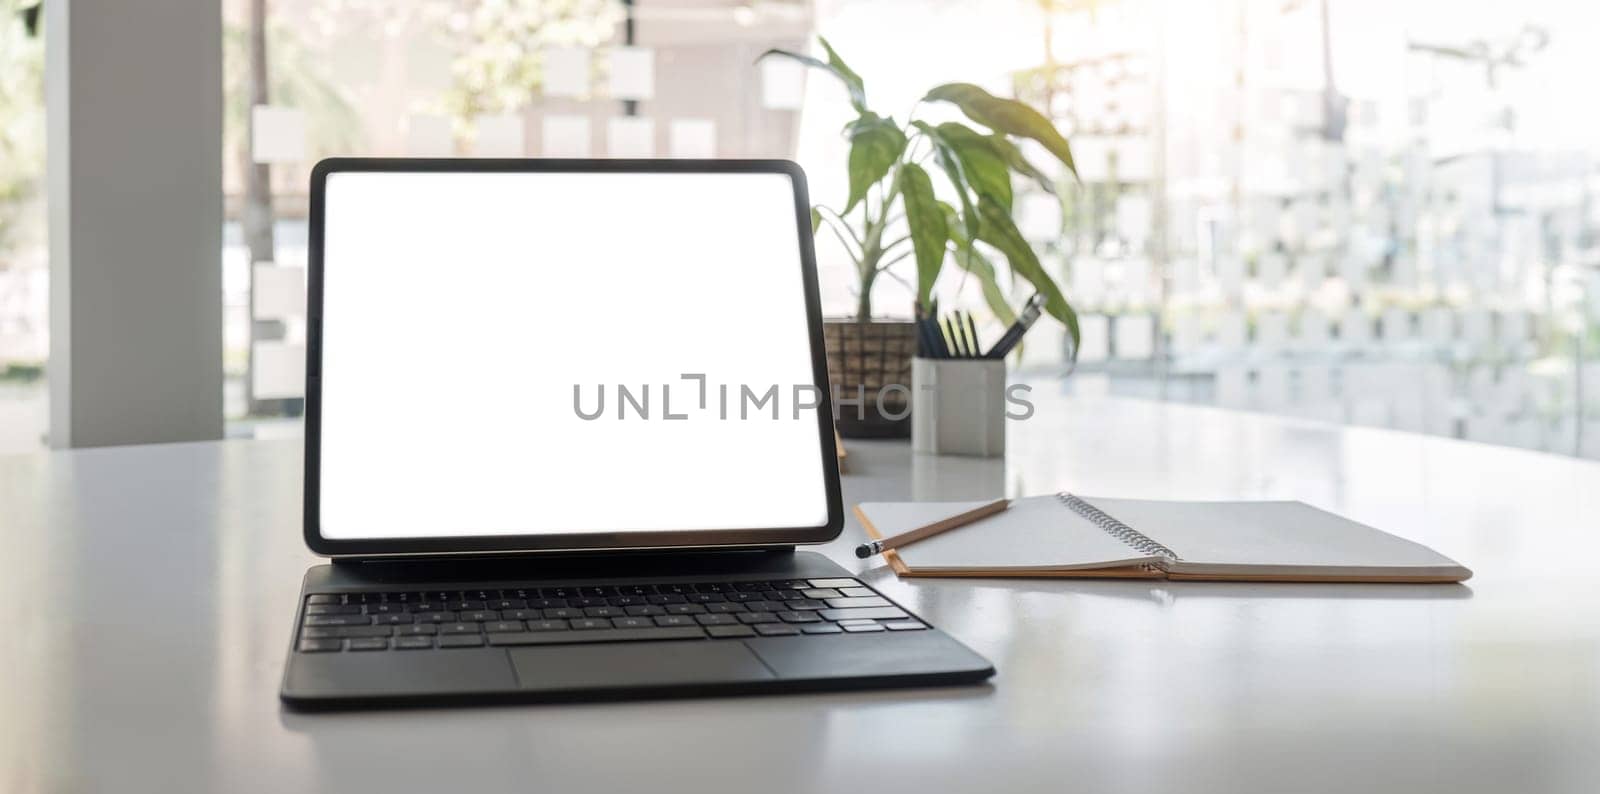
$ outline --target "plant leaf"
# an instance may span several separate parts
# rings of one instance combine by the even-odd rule
[[[949,83],[934,88],[924,97],[924,101],[947,101],[957,105],[968,118],[999,133],[1029,138],[1042,144],[1077,177],[1076,169],[1068,142],[1042,114],[1022,102],[996,97],[978,86],[968,83]]]
[[[988,138],[959,123],[948,122],[939,125],[938,129],[944,140],[948,142],[961,162],[963,173],[968,183],[978,195],[990,197],[1009,211],[1012,205],[1012,190],[1009,165]]]
[[[1078,317],[1055,282],[1043,268],[1036,255],[1016,227],[1007,211],[991,200],[980,197],[979,210],[981,217],[979,239],[1000,251],[1007,259],[1013,272],[1021,276],[1046,297],[1045,311],[1065,325],[1072,343],[1072,357],[1076,358],[1080,335]]]
[[[989,136],[990,140],[1012,170],[1032,179],[1041,189],[1054,196],[1057,190],[1053,179],[1026,159],[1019,147],[1003,134],[996,133]]]
[[[946,218],[934,196],[932,182],[925,170],[912,162],[902,166],[899,174],[900,186],[917,266],[918,283],[917,300],[920,305],[929,305],[933,287],[942,265],[949,235]]]
[[[912,121],[913,125],[927,136],[933,144],[937,158],[942,169],[956,191],[962,206],[960,221],[965,228],[967,239],[975,238],[978,232],[979,218],[977,211],[972,203],[966,179],[959,158],[954,149],[938,129],[922,121]]]
[[[849,196],[842,214],[847,214],[865,197],[869,188],[884,178],[906,149],[907,139],[903,131],[892,121],[869,111],[845,127],[852,143],[848,158]]]
[[[827,62],[812,56],[776,48],[767,50],[757,57],[757,62],[769,56],[778,56],[792,59],[811,67],[826,71],[834,75],[844,83],[850,97],[852,106],[860,113],[867,113],[863,79],[842,61],[825,38],[818,36],[819,40],[828,57]]]
[[[941,201],[938,205],[946,218],[952,241],[956,243],[956,249],[952,256],[957,264],[978,280],[985,301],[991,311],[1002,324],[1009,326],[1016,318],[1007,298],[997,282],[997,272],[993,263],[964,237],[954,209]]]
[[[818,36],[818,40],[828,57],[828,67],[838,75],[846,84],[852,98],[852,102],[858,111],[866,112],[864,85],[862,78],[845,64],[825,37]]]
[[[819,210],[814,205],[810,211],[812,233],[815,235],[819,229],[822,222],[822,216]]]

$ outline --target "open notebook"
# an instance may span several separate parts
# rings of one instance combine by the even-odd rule
[[[1471,577],[1471,571],[1429,548],[1299,502],[1287,501],[1217,502],[1163,501],[1083,497],[1062,494],[1013,500],[1008,510],[884,554],[894,571],[903,576],[940,576],[1113,577],[1223,580],[1349,582],[1458,582]],[[870,537],[888,537],[983,505],[977,502],[862,503],[855,512]]]

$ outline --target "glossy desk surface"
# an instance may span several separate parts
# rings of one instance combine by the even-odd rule
[[[1040,395],[1038,415],[1012,425],[1007,462],[912,457],[905,443],[851,442],[846,501],[1034,494],[1069,488],[1088,494],[1186,498],[1295,497],[1432,545],[1477,571],[1467,586],[1248,585],[1127,581],[898,581],[884,569],[852,558],[858,526],[823,550],[994,661],[1000,674],[986,687],[780,697],[306,715],[286,712],[276,699],[298,583],[313,559],[299,541],[299,445],[295,442],[226,442],[95,450],[0,458],[0,595],[7,635],[0,647],[0,791],[165,792],[549,791],[554,792],[977,792],[1594,791],[1600,788],[1600,464],[1372,429],[1348,429],[1186,406]]]

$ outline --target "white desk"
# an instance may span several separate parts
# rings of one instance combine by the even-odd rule
[[[1040,386],[1036,418],[1013,425],[1008,466],[954,458],[915,461],[904,444],[852,442],[846,501],[1042,493],[1065,487],[1091,494],[1185,497],[1298,497],[1433,545],[1477,570],[1468,586],[1329,586],[1070,581],[903,582],[848,555],[861,533],[854,523],[825,551],[994,661],[1000,673],[988,687],[733,699],[306,715],[284,711],[276,698],[300,574],[314,561],[299,541],[299,445],[292,442],[227,442],[0,457],[0,603],[6,606],[7,639],[0,646],[0,791],[343,792],[384,791],[1009,792],[1596,791],[1600,773],[1600,464],[1372,429],[1347,429],[1177,405],[1052,397]]]

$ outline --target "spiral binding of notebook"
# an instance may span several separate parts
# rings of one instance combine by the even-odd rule
[[[1178,560],[1178,555],[1170,549],[1105,512],[1074,495],[1065,492],[1057,493],[1058,499],[1071,510],[1096,525],[1108,534],[1144,554]]]

